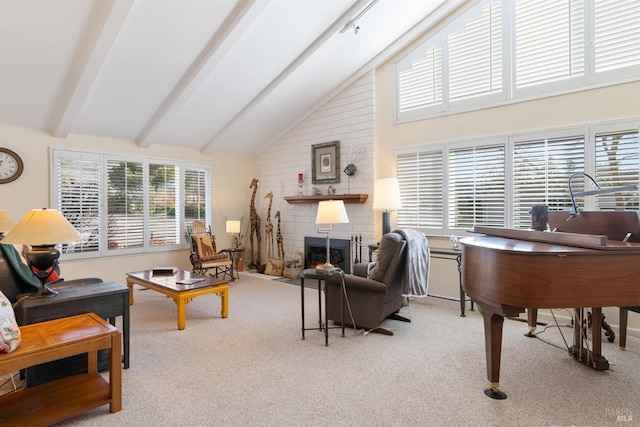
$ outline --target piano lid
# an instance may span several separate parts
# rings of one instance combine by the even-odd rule
[[[572,217],[568,211],[548,211],[549,230],[560,232],[597,235],[605,235],[609,240],[620,241],[624,241],[628,233],[630,233],[629,238],[625,241],[632,242],[640,242],[640,217],[636,211],[581,211],[578,216]]]

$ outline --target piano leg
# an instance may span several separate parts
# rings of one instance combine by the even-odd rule
[[[486,396],[499,400],[506,399],[507,395],[499,389],[500,368],[501,358],[501,349],[504,315],[503,311],[497,308],[478,303],[482,310],[484,322],[486,362],[487,366],[487,377],[491,387],[484,392]]]
[[[537,316],[538,310],[535,308],[527,308],[528,329],[528,333],[524,336],[531,337],[535,337],[535,333],[537,326]]]

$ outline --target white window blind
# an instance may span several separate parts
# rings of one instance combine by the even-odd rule
[[[530,228],[531,224],[529,210],[533,205],[542,204],[547,204],[551,210],[570,210],[572,206],[568,191],[568,179],[573,173],[584,171],[585,165],[585,139],[583,135],[535,140],[514,143],[513,154],[513,222],[515,228]],[[577,176],[571,185],[576,185],[578,181]]]
[[[101,194],[102,190],[101,167],[101,161],[100,156],[86,153],[71,152],[61,157],[57,151],[54,155],[54,176],[57,183],[55,197],[55,206],[82,236],[82,241],[63,246],[61,249],[63,253],[71,253],[96,252],[100,250],[102,234],[101,229]]]
[[[148,241],[150,246],[162,246],[180,243],[180,217],[176,215],[176,209],[180,210],[181,201],[179,195],[179,185],[178,178],[180,173],[178,166],[174,164],[150,162],[148,178],[149,210],[150,215],[149,222],[149,237]]]
[[[638,130],[633,130],[596,134],[595,177],[596,181],[601,188],[636,185],[640,183],[640,142]],[[596,195],[597,207],[600,210],[638,210],[640,203],[638,191],[626,191],[608,194]]]
[[[418,109],[441,104],[443,99],[442,86],[442,47],[429,42],[422,45],[415,50],[413,54],[396,64],[397,86],[397,104],[399,113],[406,113]]]
[[[142,247],[144,243],[144,201],[143,162],[123,160],[111,158],[106,161],[108,191],[107,200],[107,235],[109,252]]]
[[[489,145],[466,148],[453,149],[449,151],[448,167],[449,177],[449,217],[448,226],[450,230],[458,229],[469,230],[476,224],[480,225],[505,227],[506,222],[505,207],[505,150],[504,145]]]
[[[626,67],[640,65],[640,3],[636,0],[595,0],[595,30],[594,39],[595,71],[599,72]]]
[[[583,0],[515,0],[515,87],[519,88],[566,79],[571,77],[585,75],[585,33]]]
[[[436,151],[405,154],[398,155],[396,164],[402,203],[402,208],[398,212],[398,227],[416,226],[426,228],[443,228],[443,154],[441,149]]]
[[[53,150],[52,193],[53,203],[78,230],[83,237],[82,242],[62,249],[66,254],[76,254],[90,252],[87,256],[100,256],[171,248],[187,242],[186,226],[196,219],[211,224],[211,208],[212,168],[209,164],[149,159],[144,160],[98,153],[86,153],[63,150]]]
[[[194,220],[203,221],[206,225],[211,223],[210,213],[211,209],[210,198],[206,195],[211,194],[208,177],[210,174],[210,170],[195,166],[186,166],[184,169],[184,213],[185,223],[188,228]],[[185,233],[185,241],[188,241],[188,233]]]
[[[491,2],[487,4],[481,3],[463,15],[458,19],[459,23],[453,24],[448,37],[448,57],[449,100],[454,101],[487,94],[502,92],[502,6],[500,2]],[[457,30],[456,26],[463,26],[461,30]]]

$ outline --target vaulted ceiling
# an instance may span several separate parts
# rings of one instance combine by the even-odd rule
[[[368,71],[378,66],[465,1],[457,0],[0,0],[0,123],[46,130],[56,137],[65,138],[71,133],[130,140],[142,147],[158,144],[193,148],[207,154],[218,151],[257,154],[341,90]]]

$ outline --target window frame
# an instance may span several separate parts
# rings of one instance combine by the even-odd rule
[[[595,178],[596,174],[595,154],[596,136],[606,133],[630,132],[638,132],[638,174],[640,178],[640,120],[622,120],[596,124],[550,129],[484,138],[476,140],[455,141],[416,145],[409,148],[401,148],[393,151],[397,168],[398,156],[424,152],[433,152],[441,149],[443,153],[442,167],[443,187],[442,213],[443,223],[442,228],[424,227],[415,224],[403,223],[402,227],[413,228],[431,235],[470,235],[468,230],[451,228],[449,222],[450,193],[449,182],[450,173],[449,168],[449,153],[453,149],[488,146],[504,144],[505,152],[505,227],[513,228],[515,223],[514,202],[514,145],[522,142],[546,139],[554,140],[582,136],[584,140],[584,172]],[[593,210],[597,208],[595,197],[586,197],[580,200],[579,205],[583,210]],[[401,197],[403,185],[402,177],[398,176],[401,188]],[[635,200],[640,204],[640,194],[636,193]],[[398,212],[398,217],[402,217],[402,207]],[[577,181],[572,183],[575,191],[577,187]],[[419,207],[416,215],[420,216]]]
[[[51,162],[50,175],[50,198],[55,209],[61,209],[61,200],[59,196],[60,182],[58,178],[60,173],[59,163],[65,159],[79,158],[86,156],[99,162],[100,187],[99,204],[99,241],[97,249],[83,252],[70,252],[62,251],[62,259],[86,259],[134,254],[151,253],[188,248],[187,230],[190,223],[194,218],[189,218],[185,211],[186,189],[186,170],[194,170],[204,173],[204,217],[200,216],[196,218],[211,224],[214,173],[212,164],[203,162],[178,160],[156,157],[143,157],[137,156],[52,148],[50,155]],[[143,209],[142,245],[128,248],[115,249],[109,248],[109,214],[108,210],[109,190],[108,163],[114,161],[123,161],[141,163],[143,171],[142,177]],[[163,165],[170,165],[175,167],[174,180],[177,186],[175,190],[176,197],[174,210],[176,234],[174,243],[160,244],[151,244],[150,209],[150,195],[149,168],[150,164]]]

